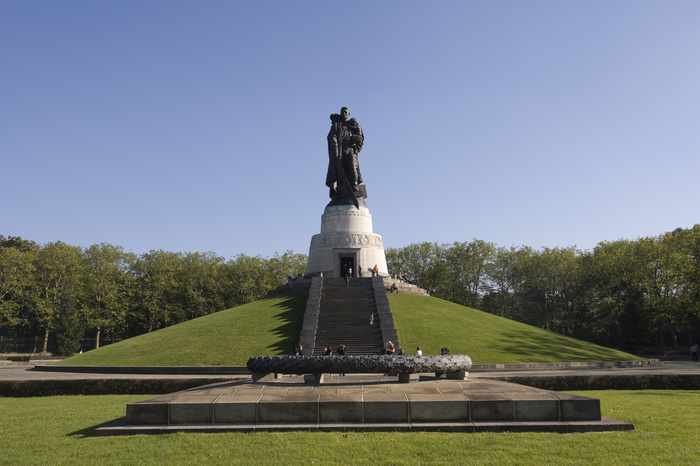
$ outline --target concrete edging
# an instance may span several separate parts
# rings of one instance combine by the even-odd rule
[[[644,367],[660,365],[660,359],[647,359],[645,360],[611,361],[587,362],[573,362],[527,363],[497,364],[473,364],[471,372],[502,372],[529,371],[566,370],[583,370],[596,369],[619,368]]]
[[[251,374],[246,366],[60,366],[38,365],[33,368],[38,371],[60,372],[120,374],[180,374],[184,375],[201,374],[221,375],[226,374],[236,375]],[[528,371],[573,370],[642,367],[655,366],[660,364],[660,359],[599,362],[573,362],[539,363],[499,364],[475,364],[471,366],[470,372],[505,372]]]
[[[38,365],[32,369],[37,371],[56,372],[92,373],[111,374],[158,374],[181,375],[250,375],[250,371],[244,366],[60,366]]]

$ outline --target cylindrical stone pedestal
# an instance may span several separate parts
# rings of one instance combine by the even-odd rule
[[[372,218],[368,208],[364,206],[357,207],[351,205],[326,206],[322,218],[321,233],[312,237],[306,274],[311,276],[323,273],[323,277],[342,277],[344,268],[351,266],[353,270],[353,276],[372,277],[370,269],[377,265],[380,275],[388,276],[385,254],[381,236],[372,232]]]

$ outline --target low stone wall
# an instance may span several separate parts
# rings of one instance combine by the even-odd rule
[[[421,288],[416,285],[403,282],[399,279],[391,278],[384,277],[383,279],[385,288],[389,294],[393,292],[401,294],[407,294],[430,295],[426,290]]]
[[[564,391],[587,390],[700,390],[700,374],[652,374],[614,375],[577,376],[570,375],[548,376],[495,376],[490,378],[548,390]]]
[[[241,378],[178,378],[156,379],[111,379],[107,378],[97,379],[42,380],[0,380],[0,397],[34,397],[80,395],[112,395],[116,394],[145,395],[156,395],[175,392],[216,383],[229,383],[233,381],[245,379]]]
[[[268,291],[268,296],[274,296],[282,294],[299,293],[308,293],[311,285],[311,277],[306,277],[302,275],[298,275],[297,277],[288,277],[284,284],[269,292]]]
[[[60,380],[0,380],[0,397],[35,397],[65,395],[99,395],[122,394],[155,395],[174,392],[200,386],[218,383],[229,383],[243,378],[211,378],[183,379],[177,378],[155,379],[82,379]],[[700,390],[700,374],[658,374],[652,375],[547,376],[518,377],[514,376],[505,377],[501,376],[491,378],[548,390],[564,391],[587,390]]]
[[[476,364],[472,366],[472,372],[505,372],[528,371],[578,370],[587,370],[617,368],[647,367],[660,365],[660,359],[647,359],[643,360],[613,361],[570,362],[529,363],[482,364]]]

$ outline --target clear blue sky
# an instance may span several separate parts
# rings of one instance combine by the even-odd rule
[[[652,236],[700,222],[700,1],[686,1],[302,1],[22,1],[0,0],[0,234],[45,242],[61,241],[81,247],[106,241],[138,254],[152,250],[214,252],[226,258],[241,254],[269,256],[289,250],[307,254],[311,236],[319,232],[321,215],[328,200],[325,179],[329,115],[347,105],[364,130],[366,140],[360,159],[375,229],[388,248],[424,241],[447,243],[480,239],[500,245],[571,246],[591,250],[598,242]]]

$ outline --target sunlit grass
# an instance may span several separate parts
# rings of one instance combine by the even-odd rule
[[[57,363],[62,365],[147,366],[242,366],[252,355],[287,355],[298,342],[307,296],[302,294],[264,299],[132,338],[69,358]]]
[[[475,364],[486,363],[556,362],[573,361],[606,361],[640,359],[634,355],[568,337],[436,298],[409,294],[389,294],[389,300],[401,347],[405,349],[407,354],[415,354],[416,347],[420,346],[424,354],[440,354],[441,348],[447,347],[452,354],[468,354]]]
[[[603,415],[634,423],[635,431],[576,434],[522,433],[491,433],[469,434],[441,433],[334,433],[298,432],[276,433],[176,434],[150,436],[92,437],[93,428],[124,416],[125,404],[148,398],[143,396],[77,396],[34,398],[0,398],[0,412],[2,464],[15,465],[60,464],[201,464],[387,464],[550,464],[562,465],[661,464],[688,465],[696,463],[700,450],[700,391],[602,391],[577,393],[600,399]]]
[[[298,342],[306,301],[306,294],[265,299],[146,334],[63,360],[60,364],[68,365],[141,366],[241,366],[253,355],[287,355]],[[390,294],[389,299],[401,346],[409,354],[414,354],[416,346],[421,346],[425,354],[439,354],[441,348],[448,347],[453,354],[468,354],[476,364],[483,363],[549,362],[558,361],[604,361],[637,359],[634,355],[588,343],[432,297],[404,294]]]

